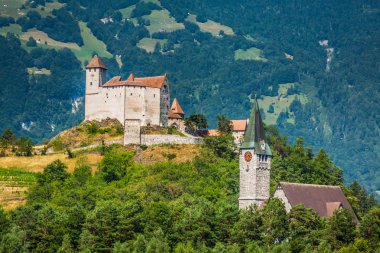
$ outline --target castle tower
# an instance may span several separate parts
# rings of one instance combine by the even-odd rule
[[[240,186],[239,209],[244,209],[255,204],[259,206],[267,199],[269,198],[270,190],[270,178],[271,158],[272,154],[269,146],[266,142],[265,134],[257,99],[255,98],[248,125],[245,132],[244,141],[240,147],[239,156],[240,178]]]
[[[93,114],[87,109],[96,106],[97,96],[101,90],[101,86],[105,83],[106,79],[106,74],[107,68],[96,55],[95,55],[88,65],[86,67],[86,77],[85,100],[85,120],[91,120],[90,114]]]

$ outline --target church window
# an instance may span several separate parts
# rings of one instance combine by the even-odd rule
[[[130,96],[132,96],[132,93],[130,93]]]
[[[155,99],[155,95],[154,93],[154,97]]]
[[[90,82],[91,87],[92,86],[92,82]]]

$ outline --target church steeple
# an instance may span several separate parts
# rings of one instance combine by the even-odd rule
[[[257,98],[255,98],[252,109],[247,128],[244,137],[244,141],[241,146],[241,149],[245,149],[254,148],[258,154],[272,155],[269,147],[266,142],[264,126],[261,118],[259,105],[258,104]]]
[[[260,109],[258,103],[257,98],[255,98],[250,116],[248,125],[245,132],[244,141],[240,149],[239,159],[240,175],[240,184],[239,209],[245,209],[252,205],[262,206],[264,201],[269,198],[270,188],[271,151],[266,141],[264,128],[260,113]]]

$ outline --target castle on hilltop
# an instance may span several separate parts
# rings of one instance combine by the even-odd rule
[[[106,76],[107,68],[96,55],[95,55],[86,67],[85,106],[85,120],[90,121],[96,120],[99,121],[109,118],[117,119],[124,127],[124,144],[141,144],[141,127],[150,126],[173,127],[183,132],[185,131],[184,120],[184,112],[177,99],[174,99],[172,106],[170,108],[170,93],[167,75],[148,77],[135,77],[134,74],[130,74],[127,80],[122,80],[121,76],[116,76],[107,81]],[[185,141],[177,138],[172,142],[178,142]]]

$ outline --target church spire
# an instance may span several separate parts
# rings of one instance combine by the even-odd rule
[[[244,137],[244,141],[241,146],[242,149],[254,148],[258,154],[272,155],[270,149],[266,142],[264,126],[261,118],[259,105],[256,97],[255,97],[248,125],[246,129]]]

